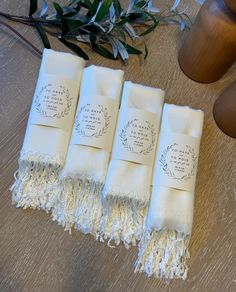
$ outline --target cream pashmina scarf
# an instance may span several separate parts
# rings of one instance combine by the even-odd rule
[[[44,51],[35,93],[33,100],[23,145],[20,155],[19,164],[19,168],[15,176],[15,182],[12,188],[12,198],[13,202],[17,207],[30,208],[39,208],[48,209],[48,204],[50,200],[50,194],[53,190],[51,188],[57,180],[59,171],[63,165],[65,160],[71,134],[79,91],[81,77],[85,62],[83,59],[68,53],[57,52],[50,49],[45,49]]]
[[[194,204],[194,194],[198,155],[200,140],[202,135],[203,121],[204,116],[202,110],[195,110],[185,106],[180,106],[165,104],[164,106],[160,137],[157,152],[153,182],[153,187],[150,205],[146,221],[145,231],[142,239],[139,244],[139,252],[138,259],[136,263],[136,271],[144,272],[149,276],[153,275],[158,278],[161,277],[168,279],[179,278],[186,279],[188,270],[186,262],[189,257],[188,246],[192,228]]]
[[[79,230],[85,233],[90,233],[97,237],[100,227],[100,223],[102,211],[101,194],[108,166],[120,101],[124,72],[120,70],[115,70],[108,68],[96,66],[92,65],[84,70],[80,94],[80,99],[77,111],[75,124],[65,166],[60,176],[60,182],[58,198],[52,212],[52,218],[55,220],[67,230],[70,230],[73,225]]]
[[[161,89],[148,87],[130,82],[125,82],[124,87],[120,112],[117,125],[116,136],[113,147],[112,156],[109,166],[104,189],[104,209],[101,230],[101,235],[102,239],[109,239],[108,245],[112,240],[117,246],[122,240],[127,248],[130,244],[135,245],[137,240],[141,238],[143,227],[143,219],[149,200],[154,158],[152,151],[155,153],[156,144],[164,97],[164,93]]]

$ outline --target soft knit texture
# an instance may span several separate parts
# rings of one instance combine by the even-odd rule
[[[145,231],[139,246],[139,253],[136,265],[136,271],[144,272],[149,276],[153,275],[158,278],[160,277],[168,279],[179,278],[186,279],[188,270],[186,261],[189,257],[188,246],[192,228],[193,219],[194,197],[194,191],[185,191],[175,188],[157,185],[155,179],[160,169],[160,164],[156,159],[155,170],[153,178],[153,187],[150,205],[146,221]],[[195,110],[188,107],[164,104],[161,131],[169,135],[172,133],[182,134],[201,139],[203,124],[203,120],[204,116],[202,110]]]
[[[108,244],[110,244],[112,240],[117,246],[122,240],[127,248],[130,244],[135,245],[137,240],[141,238],[143,227],[143,220],[149,200],[152,174],[152,166],[112,158],[109,165],[104,190],[104,209],[101,230],[101,238],[110,240]],[[128,108],[143,110],[155,114],[159,124],[161,116],[164,97],[164,93],[161,89],[148,87],[130,82],[125,82],[124,87],[120,112],[124,111]]]
[[[97,238],[100,225],[102,210],[101,196],[110,157],[110,152],[95,147],[75,144],[73,141],[74,130],[69,148],[65,166],[60,177],[60,191],[55,205],[52,211],[52,218],[55,220],[67,230],[70,230],[73,225],[79,230],[85,233],[91,233]],[[123,81],[124,72],[120,70],[115,70],[108,68],[96,66],[92,65],[84,70],[80,94],[80,100],[84,99],[88,96],[92,97],[96,102],[97,96],[108,98],[115,102],[116,112],[112,113],[113,115],[117,114],[119,106]],[[112,135],[109,139],[113,140],[115,128],[114,127]]]
[[[12,188],[12,199],[14,204],[18,207],[28,208],[29,207],[34,209],[38,208],[42,208],[46,210],[50,210],[51,188],[57,181],[59,172],[64,163],[71,134],[74,116],[76,108],[71,108],[71,117],[67,125],[64,125],[64,130],[57,127],[46,126],[41,124],[32,124],[31,121],[32,108],[25,135],[23,146],[20,154],[19,167],[15,177],[15,182]],[[57,52],[50,49],[44,49],[43,56],[38,79],[38,84],[43,83],[47,74],[56,78],[66,79],[73,82],[74,86],[72,99],[75,104],[77,103],[82,72],[85,64],[84,60],[78,57],[68,53]]]

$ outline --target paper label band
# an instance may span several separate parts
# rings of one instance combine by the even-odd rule
[[[177,134],[169,132],[162,132],[159,140],[158,151],[154,174],[153,185],[160,186],[170,187],[175,188],[182,190],[191,192],[195,190],[195,185],[199,153],[200,139],[190,136],[182,134]]]
[[[78,85],[71,80],[60,77],[55,75],[45,74],[39,79],[34,96],[29,120],[31,124],[36,124],[48,126],[55,127],[62,129],[68,130],[73,120],[75,112],[76,105],[78,97]]]
[[[106,150],[107,152],[111,152],[116,122],[118,109],[118,105],[116,101],[110,98],[98,95],[84,97],[80,100],[76,115],[74,126],[73,134],[71,143],[75,144],[84,145],[95,147]]]
[[[158,117],[154,114],[150,112],[131,108],[127,108],[127,109],[120,111],[113,149],[112,154],[112,159],[125,160],[142,164],[152,166],[153,164],[154,157],[156,146],[158,129],[159,125],[159,121]]]

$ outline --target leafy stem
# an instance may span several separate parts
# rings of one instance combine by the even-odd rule
[[[48,5],[47,0],[41,0],[42,6],[39,8],[37,0],[29,0],[29,16],[21,16],[0,12],[0,17],[6,18],[10,21],[16,22],[36,28],[45,48],[50,48],[50,43],[47,34],[57,38],[61,42],[71,50],[83,58],[88,59],[88,56],[79,45],[80,42],[86,43],[97,53],[107,58],[115,60],[120,59],[126,61],[130,54],[143,55],[146,59],[148,52],[147,46],[143,37],[149,34],[162,24],[179,24],[182,30],[189,27],[190,20],[185,10],[179,12],[178,8],[180,0],[173,1],[173,5],[162,10],[153,6],[151,0],[130,0],[127,8],[122,7],[120,0],[71,0],[67,6],[61,6],[58,2],[53,2],[54,13],[48,13]],[[143,51],[132,45],[137,38],[144,47]],[[33,48],[32,44],[18,33],[20,38]],[[4,25],[10,27],[11,31],[17,34],[15,29],[3,22],[0,22]],[[67,41],[72,40],[73,42]]]

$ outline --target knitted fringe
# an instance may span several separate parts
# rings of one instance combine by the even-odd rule
[[[55,190],[55,186],[58,182],[58,178],[59,172],[63,164],[62,159],[58,159],[47,156],[42,154],[34,153],[22,153],[19,162],[19,168],[15,176],[15,182],[11,188],[12,194],[12,201],[17,207],[37,209],[43,209],[49,211],[53,203],[51,198],[52,194]]]
[[[57,201],[52,211],[52,219],[55,220],[67,230],[71,231],[72,226],[86,234],[92,234],[97,239],[99,235],[100,226],[102,214],[102,201],[101,203],[102,183],[97,182],[93,179],[83,179],[76,177],[67,177],[61,179],[60,186],[60,193]]]
[[[148,277],[153,276],[157,278],[172,279],[181,279],[185,280],[187,277],[188,268],[186,263],[189,256],[188,247],[190,236],[180,232],[176,231],[160,230],[162,231],[154,231],[151,233],[146,231],[142,239],[139,244],[139,251],[138,258],[135,264],[135,272],[144,272]]]
[[[81,231],[85,234],[92,234],[97,240],[99,236],[102,213],[102,192],[103,184],[96,182],[92,179],[85,181],[83,179],[82,186],[82,193],[78,196],[76,205],[75,214],[75,228]]]
[[[112,247],[111,242],[114,242],[116,246],[122,241],[127,249],[132,245],[135,246],[137,241],[141,239],[143,231],[143,227],[144,219],[147,209],[146,207],[141,206],[137,206],[136,202],[132,201],[131,199],[127,201],[125,200],[112,200],[115,198],[111,197],[110,199],[105,201],[104,204],[103,214],[101,228],[101,233],[100,237],[101,241],[108,239],[108,245]]]
[[[75,215],[74,217],[75,210],[76,198],[76,194],[80,193],[81,187],[79,182],[74,179],[70,177],[67,177],[60,180],[58,188],[59,189],[57,199],[56,197],[55,202],[51,212],[52,220],[57,222],[60,225],[67,231],[71,233],[71,229],[74,225],[75,221]]]

